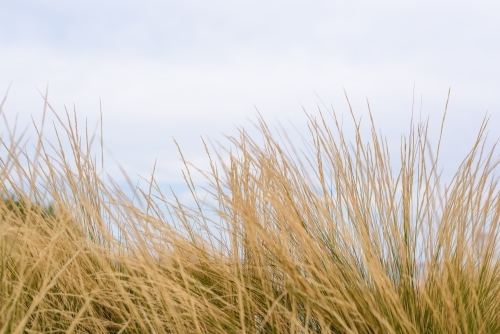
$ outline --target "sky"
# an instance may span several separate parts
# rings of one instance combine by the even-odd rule
[[[0,4],[0,96],[10,88],[3,110],[7,118],[12,120],[18,115],[20,125],[41,119],[44,103],[40,93],[48,90],[49,102],[59,115],[76,110],[79,119],[93,126],[99,122],[102,107],[104,142],[107,150],[105,168],[121,185],[126,183],[117,166],[121,165],[134,182],[141,177],[149,178],[156,160],[156,179],[164,186],[182,187],[181,164],[173,138],[177,140],[186,158],[196,165],[205,166],[207,161],[200,136],[224,143],[224,135],[235,135],[238,127],[252,128],[258,112],[271,124],[281,123],[291,135],[307,134],[305,110],[314,115],[331,109],[349,119],[346,93],[356,114],[368,124],[368,100],[377,126],[398,153],[401,135],[408,132],[413,100],[417,111],[430,119],[431,133],[438,134],[449,88],[451,94],[442,150],[445,170],[452,172],[471,147],[484,116],[490,115],[490,136],[492,140],[500,137],[500,1],[449,1],[431,0],[380,1],[212,0],[208,1],[110,0],[62,1],[58,0],[2,0]],[[49,141],[56,138],[48,132]]]

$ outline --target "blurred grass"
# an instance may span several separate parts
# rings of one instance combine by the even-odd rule
[[[36,153],[30,156],[14,135],[2,139],[0,222],[0,333],[74,332],[79,333],[500,333],[500,291],[497,235],[500,211],[500,200],[495,172],[498,162],[493,150],[485,151],[486,119],[480,128],[475,145],[466,155],[451,184],[441,190],[438,173],[440,137],[435,157],[429,159],[428,122],[410,123],[410,134],[401,140],[399,166],[394,172],[387,142],[377,133],[370,113],[372,136],[365,144],[353,114],[356,142],[348,143],[334,113],[332,127],[322,112],[317,116],[308,115],[312,151],[303,155],[287,153],[294,148],[278,142],[261,117],[259,121],[263,145],[242,131],[239,138],[230,138],[231,148],[217,155],[207,149],[211,170],[204,171],[218,220],[212,219],[198,199],[190,174],[197,169],[185,162],[185,180],[198,207],[193,209],[176,200],[167,200],[152,176],[149,192],[141,191],[146,210],[134,205],[118,187],[109,187],[99,176],[91,148],[94,136],[82,142],[76,117],[58,124],[58,143],[45,143],[41,125]],[[63,143],[70,143],[71,152],[63,150]],[[229,155],[229,162],[224,162],[223,154]]]

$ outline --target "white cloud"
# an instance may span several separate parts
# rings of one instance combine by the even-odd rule
[[[499,74],[500,48],[497,43],[500,25],[496,17],[499,7],[498,2],[432,1],[362,1],[358,2],[244,1],[92,1],[81,2],[22,0],[0,4],[0,91],[5,91],[11,81],[12,87],[5,109],[9,116],[20,112],[22,125],[32,113],[39,120],[44,103],[36,89],[44,90],[50,84],[49,99],[59,113],[75,105],[81,119],[88,117],[92,128],[99,118],[99,99],[103,105],[105,142],[131,175],[150,173],[156,157],[163,169],[156,173],[165,182],[175,182],[179,177],[176,149],[171,138],[178,139],[189,160],[203,161],[204,154],[199,135],[208,135],[221,140],[221,133],[236,133],[235,125],[249,125],[247,118],[255,120],[254,104],[270,122],[291,120],[306,134],[301,104],[313,114],[322,103],[315,95],[314,90],[327,105],[331,104],[348,119],[343,89],[347,91],[356,113],[367,122],[366,101],[368,97],[377,123],[398,147],[400,133],[408,131],[414,82],[416,86],[417,113],[422,95],[424,119],[428,114],[437,133],[449,86],[452,90],[447,137],[448,153],[445,161],[456,164],[470,146],[484,113],[488,111],[492,115],[490,128],[494,138],[500,121]]]

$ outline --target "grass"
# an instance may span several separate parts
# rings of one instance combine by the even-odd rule
[[[311,152],[303,155],[287,153],[294,148],[280,143],[260,117],[259,122],[263,143],[259,144],[242,130],[239,138],[232,138],[227,161],[207,149],[212,169],[205,172],[217,219],[208,213],[196,195],[190,173],[196,169],[185,161],[185,180],[196,202],[195,210],[176,200],[167,200],[152,176],[149,191],[140,192],[145,209],[133,204],[118,187],[111,187],[100,178],[92,151],[93,137],[82,142],[76,119],[58,123],[58,141],[51,149],[43,138],[43,126],[37,129],[40,136],[33,155],[21,144],[21,136],[2,137],[0,225],[0,333],[352,333],[500,333],[500,264],[497,257],[500,214],[500,198],[494,171],[498,163],[493,150],[485,151],[486,120],[480,128],[475,145],[465,156],[450,185],[440,190],[438,172],[440,140],[435,157],[429,159],[428,122],[411,123],[409,136],[402,139],[398,167],[395,171],[386,140],[376,133],[371,114],[372,138],[364,144],[357,122],[356,142],[348,143],[334,113],[309,117]],[[327,125],[327,116],[333,116],[333,126]],[[70,143],[71,151],[63,149],[63,143]]]

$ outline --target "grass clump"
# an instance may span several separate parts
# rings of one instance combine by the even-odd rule
[[[87,333],[496,333],[500,332],[500,267],[497,255],[500,206],[494,150],[485,151],[485,120],[473,145],[446,189],[439,189],[438,167],[440,138],[435,158],[428,159],[428,122],[411,123],[410,134],[401,140],[400,165],[394,172],[387,142],[376,133],[372,118],[372,141],[364,143],[357,123],[354,143],[348,143],[334,112],[332,127],[321,112],[317,118],[309,116],[311,142],[309,155],[289,154],[290,145],[280,144],[262,119],[258,119],[263,141],[260,145],[242,130],[239,138],[231,137],[226,159],[207,150],[212,170],[204,172],[215,203],[215,220],[198,199],[187,162],[185,180],[197,204],[194,209],[164,196],[152,175],[149,192],[140,191],[147,209],[134,205],[120,189],[103,182],[91,152],[92,137],[82,143],[76,120],[59,123],[67,136],[49,150],[41,134],[34,154],[30,156],[14,135],[2,139],[1,183],[4,200],[0,202],[0,333],[68,332]],[[71,144],[71,152],[62,148],[65,142]]]

